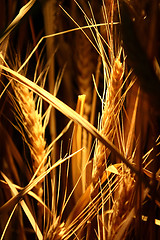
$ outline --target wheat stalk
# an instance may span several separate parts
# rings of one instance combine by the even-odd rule
[[[86,181],[86,175],[84,171],[84,167],[86,167],[82,164],[86,164],[86,160],[87,160],[86,158],[84,163],[83,159],[83,154],[82,152],[77,155],[72,160],[71,166],[72,170],[72,180],[73,186],[76,186],[75,190],[74,191],[74,197],[76,202],[85,191],[86,185],[85,187]],[[74,152],[83,147],[86,148],[86,145],[84,145],[83,138],[83,130],[81,126],[76,124],[74,124],[73,134],[72,141],[72,152]],[[76,108],[76,112],[83,116],[84,110],[85,101],[86,97],[85,95],[80,95],[79,94]],[[81,179],[77,185],[77,182],[80,177],[81,177]],[[86,152],[86,149],[84,149],[84,152]]]

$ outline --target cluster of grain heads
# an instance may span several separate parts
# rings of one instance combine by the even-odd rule
[[[15,19],[2,35],[1,39],[2,57],[0,61],[0,73],[9,80],[0,96],[4,98],[4,93],[8,91],[12,101],[16,120],[11,126],[12,132],[7,133],[5,127],[0,122],[0,131],[6,138],[0,149],[3,160],[0,183],[3,188],[0,194],[3,198],[0,202],[0,214],[5,218],[6,228],[0,219],[1,239],[12,239],[12,232],[14,232],[18,239],[33,239],[35,235],[40,239],[51,240],[84,239],[88,240],[93,239],[107,240],[114,239],[135,239],[142,236],[147,228],[150,234],[148,239],[154,239],[154,228],[160,223],[156,217],[156,212],[159,201],[158,195],[159,179],[158,173],[159,165],[158,160],[159,132],[157,116],[148,113],[151,101],[146,100],[152,96],[156,86],[151,88],[152,94],[148,93],[149,80],[152,75],[157,88],[153,103],[159,98],[157,94],[159,87],[157,82],[158,76],[147,56],[152,60],[153,50],[153,44],[148,43],[147,55],[142,50],[133,30],[132,21],[127,9],[133,10],[131,6],[138,6],[138,10],[141,14],[140,5],[137,0],[133,1],[121,1],[105,0],[101,3],[91,0],[89,4],[85,1],[63,0],[60,8],[56,0],[40,1],[39,10],[41,7],[44,19],[44,30],[49,36],[42,37],[29,56],[17,71],[12,70],[6,63],[5,59],[9,36],[20,20],[37,1],[30,0],[21,10]],[[32,63],[34,54],[46,38],[46,57],[51,66],[46,84],[48,91],[34,82],[20,74],[25,65]],[[55,132],[60,132],[65,122],[63,117],[55,119],[54,113],[50,119],[50,127],[46,129],[48,118],[47,113],[41,114],[47,109],[48,104],[62,113],[67,118],[71,120],[57,138]],[[53,96],[56,76],[58,72],[63,72],[62,86],[58,94],[68,105]],[[19,130],[19,140],[24,147],[19,153],[13,141],[16,140],[15,127]],[[100,118],[96,114],[96,93],[100,98],[102,105],[102,112]],[[18,212],[20,231],[12,223],[17,219],[13,217]],[[142,92],[138,82],[145,86],[145,76],[147,79],[146,94]],[[63,135],[74,121],[72,135]],[[155,31],[153,24],[157,19],[153,18],[150,31],[152,38]],[[76,102],[73,97],[80,94],[75,111],[67,105],[74,107]],[[94,136],[93,155],[91,151],[91,141],[88,134]],[[54,144],[63,136],[63,141],[53,150]],[[94,119],[99,119],[99,126],[93,127]],[[122,32],[123,48],[120,39],[120,23]],[[145,206],[151,203],[149,210],[145,212]],[[148,76],[144,73],[144,67],[148,66],[147,70]],[[73,27],[73,23],[78,27],[75,29],[65,30]],[[155,1],[151,11],[155,10],[156,0]],[[104,22],[102,27],[95,22]],[[28,68],[29,77],[33,69]],[[103,95],[98,91],[104,87]],[[38,68],[39,78],[43,76]],[[23,180],[24,168],[26,174],[24,182]],[[0,117],[5,114],[2,108]],[[49,140],[54,141],[47,147]],[[142,5],[144,9],[146,1],[144,0]],[[143,23],[148,17],[146,13]],[[67,150],[64,157],[63,149]],[[156,63],[156,72],[159,67]],[[8,121],[13,121],[13,116]],[[4,152],[1,148],[5,145]],[[29,226],[24,214],[29,221]],[[134,67],[130,71],[129,66]],[[42,110],[42,98],[44,110]],[[131,28],[127,29],[128,23]],[[13,87],[7,90],[8,86]],[[60,160],[55,160],[60,156]],[[11,165],[11,170],[7,171]],[[55,171],[55,167],[60,167]],[[143,99],[147,94],[147,98]]]
[[[0,67],[4,69],[4,70],[8,72],[12,75],[16,77],[16,78],[13,79],[16,80],[22,83],[26,86],[33,90],[36,93],[42,97],[59,110],[72,119],[76,122],[80,124],[89,131],[96,137],[101,141],[104,142],[105,145],[116,153],[120,158],[121,159],[127,163],[127,162],[125,159],[115,147],[116,146],[112,145],[110,141],[105,138],[88,122],[78,114],[66,105],[60,101],[43,89],[23,76],[12,70],[6,67],[2,66]],[[92,214],[95,214],[95,208],[93,208],[94,204],[93,206],[92,201],[91,202],[88,206],[92,213],[91,215],[92,217]],[[95,197],[96,204],[100,203],[99,202],[99,198]],[[80,221],[77,221],[74,223],[76,228],[77,224]],[[90,212],[87,213],[89,214],[87,218],[87,219],[90,218]],[[85,219],[83,219],[83,224],[85,221]],[[89,200],[90,198],[90,193],[89,195]],[[127,164],[130,166],[132,166],[128,164],[130,163]]]

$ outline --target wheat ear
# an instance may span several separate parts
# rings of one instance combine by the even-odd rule
[[[46,149],[45,151],[46,142],[44,138],[44,132],[45,128],[42,124],[42,117],[41,115],[36,108],[36,106],[35,101],[33,96],[33,92],[29,91],[27,88],[20,84],[16,82],[12,82],[12,84],[20,109],[21,112],[20,117],[26,132],[29,140],[29,144],[31,152],[31,156],[33,161],[33,169],[34,173],[36,172],[39,167],[39,171],[37,172],[37,176],[44,172],[44,164],[46,156]],[[42,186],[41,184],[36,187],[36,191],[39,197],[42,198],[43,192]]]
[[[120,93],[122,82],[123,75],[124,71],[124,67],[120,60],[119,56],[115,59],[114,63],[110,78],[108,81],[108,85],[106,99],[104,109],[102,115],[102,122],[101,129],[100,131],[102,135],[107,136],[107,138],[111,141],[113,141],[114,134],[116,123],[117,119],[118,121],[118,116],[119,112],[118,103],[120,99]],[[92,176],[94,185],[97,183],[99,178],[101,179],[103,172],[105,168],[105,163],[110,153],[110,150],[103,145],[102,143],[98,142],[98,144],[95,153],[93,171]]]

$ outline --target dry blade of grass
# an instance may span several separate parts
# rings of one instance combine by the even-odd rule
[[[3,34],[0,38],[0,42],[1,44],[4,40],[11,32],[16,26],[19,22],[24,16],[31,8],[33,6],[36,1],[37,0],[30,0],[29,2],[20,9],[19,13],[14,19],[11,23],[6,29]]]
[[[43,238],[42,234],[37,224],[37,223],[29,209],[24,200],[21,200],[20,203],[22,207],[30,222],[39,240],[42,240]],[[1,172],[2,175],[4,179],[5,179],[9,186],[11,190],[13,196],[16,196],[18,193],[17,189],[13,186],[12,182],[7,178],[5,174]]]

